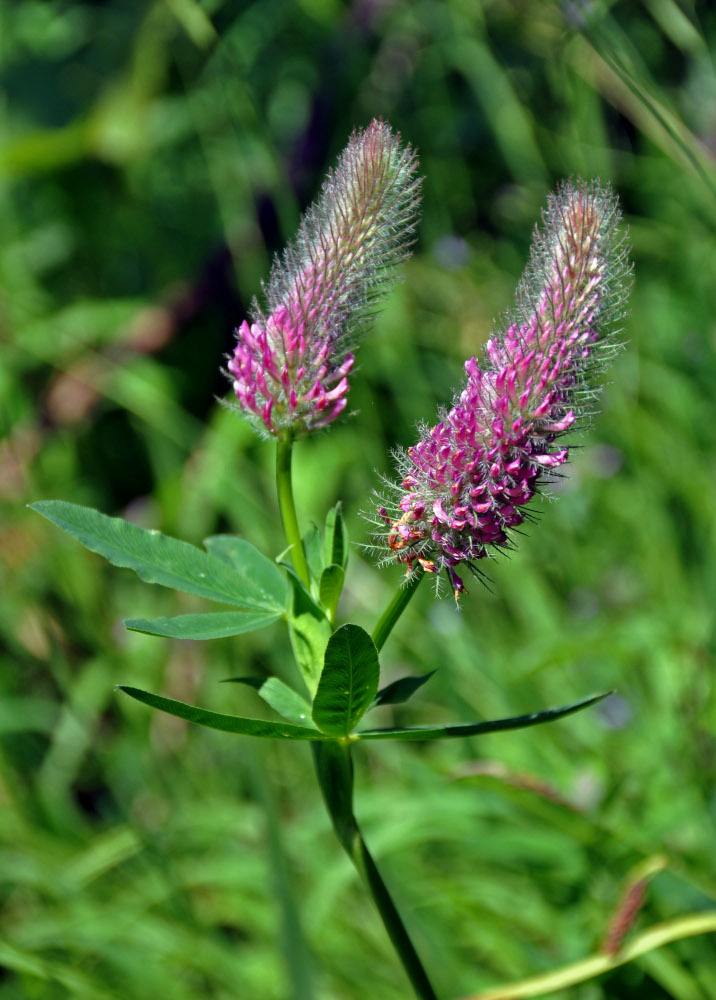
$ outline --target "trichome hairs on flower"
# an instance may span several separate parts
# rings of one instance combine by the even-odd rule
[[[240,407],[268,434],[301,434],[330,424],[347,405],[348,375],[353,367],[356,338],[395,277],[395,266],[408,256],[421,200],[417,156],[384,121],[373,120],[366,130],[354,132],[335,169],[329,172],[317,201],[306,213],[296,238],[275,261],[267,284],[263,287],[265,310],[254,300],[251,325],[244,321],[238,329],[236,350],[227,367]]]
[[[465,363],[466,381],[450,409],[441,409],[437,425],[419,427],[420,441],[408,450],[398,450],[395,457],[400,481],[385,483],[387,497],[378,498],[375,543],[382,563],[404,563],[409,577],[417,563],[432,574],[445,569],[457,598],[465,587],[455,568],[462,564],[477,574],[479,561],[492,552],[512,546],[515,531],[530,516],[524,508],[568,459],[568,448],[558,441],[589,415],[597,391],[595,379],[617,350],[618,324],[624,315],[631,276],[625,239],[618,228],[620,214],[617,200],[609,186],[579,180],[564,182],[549,199],[540,227],[536,227],[528,266],[518,286],[514,310],[504,318],[503,332],[488,339],[480,367],[474,356]]]

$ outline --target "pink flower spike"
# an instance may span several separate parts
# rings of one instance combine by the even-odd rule
[[[236,332],[237,344],[227,366],[239,407],[261,428],[276,436],[306,434],[333,421],[347,407],[348,375],[353,369],[355,341],[394,279],[395,266],[408,257],[420,201],[420,180],[417,175],[417,156],[384,121],[375,120],[364,130],[354,132],[335,169],[328,174],[319,197],[305,215],[295,239],[274,264],[265,292],[265,310],[253,303],[251,325],[244,319]]]
[[[541,230],[536,230],[530,261],[517,290],[516,307],[504,333],[489,337],[482,369],[474,357],[465,362],[466,382],[449,410],[440,410],[437,423],[410,449],[396,453],[399,483],[393,484],[394,503],[380,502],[386,526],[375,538],[382,542],[383,562],[430,563],[432,573],[445,569],[457,598],[464,588],[454,569],[463,562],[471,569],[493,549],[512,545],[510,531],[526,519],[522,507],[533,499],[547,477],[567,461],[568,447],[555,448],[558,438],[576,424],[583,400],[595,395],[590,378],[614,349],[615,326],[625,313],[630,271],[625,245],[616,228],[621,215],[613,192],[596,182],[565,182],[549,199]],[[400,526],[410,523],[409,536]]]

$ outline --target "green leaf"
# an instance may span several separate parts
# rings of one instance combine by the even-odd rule
[[[399,679],[379,690],[373,703],[373,707],[380,705],[401,703],[406,701],[424,684],[435,674],[436,669],[425,674],[407,676]]]
[[[102,555],[115,565],[134,570],[143,580],[244,608],[282,613],[285,608],[287,591],[285,582],[278,569],[247,542],[239,539],[247,562],[239,567],[185,542],[174,539],[157,531],[149,531],[120,518],[112,518],[93,509],[62,501],[41,501],[31,505],[33,509],[84,544],[87,548]],[[269,578],[275,586],[265,586]],[[277,577],[271,577],[266,565]]]
[[[285,577],[277,565],[272,560],[265,556],[248,540],[234,535],[214,535],[205,539],[203,543],[209,553],[233,567],[235,572],[251,584],[256,592],[262,595],[267,605],[285,611],[289,596],[289,590]]]
[[[370,636],[358,625],[346,624],[331,635],[326,648],[324,665],[313,704],[313,719],[317,726],[326,733],[336,737],[348,736],[371,703],[378,689],[379,665],[377,652]]]
[[[242,683],[255,688],[262,699],[279,714],[289,721],[301,726],[308,726],[315,729],[311,716],[311,707],[308,701],[300,694],[277,677],[273,676],[265,680],[249,677],[228,678],[226,682]]]
[[[318,606],[296,575],[292,568],[286,567],[289,574],[288,578],[292,591],[292,613],[289,619],[289,634],[295,658],[309,692],[314,696],[323,667],[325,650],[332,631],[331,625],[322,609]]]
[[[484,722],[448,725],[405,728],[392,728],[368,730],[354,734],[355,739],[392,739],[414,741],[472,736],[498,731],[524,728],[552,721],[581,710],[600,701],[613,692],[606,692],[583,699],[565,706],[511,718]]]
[[[267,722],[262,720],[250,719],[221,714],[206,710],[131,687],[120,685],[119,689],[137,700],[162,711],[195,724],[225,732],[262,738],[280,738],[294,740],[326,740],[330,738],[315,729],[286,723]]]
[[[235,676],[221,679],[220,683],[233,683],[240,684],[251,687],[258,691],[265,682],[265,679],[253,676]]]
[[[307,562],[311,575],[314,580],[320,579],[323,568],[322,549],[320,533],[318,527],[312,523],[309,527],[304,536],[302,541]]]
[[[324,562],[327,567],[333,564],[339,565],[344,571],[347,563],[349,548],[349,539],[342,512],[342,505],[340,501],[327,514],[325,526],[325,545]]]
[[[277,677],[269,677],[257,691],[265,702],[279,714],[296,725],[314,728],[314,724],[311,717],[311,707],[307,699]]]
[[[319,595],[321,603],[327,610],[331,619],[335,619],[338,602],[344,586],[345,574],[343,569],[340,565],[332,564],[325,569],[321,575],[319,589]]]
[[[291,564],[284,562],[280,564],[286,571],[288,576],[287,580],[291,594],[290,606],[291,616],[297,617],[305,613],[310,614],[317,618],[325,618],[325,613],[298,576],[294,568]]]
[[[125,619],[123,623],[127,629],[153,635],[182,639],[205,640],[233,636],[258,629],[277,621],[281,616],[275,612],[239,612],[228,612],[188,614],[171,617],[160,617],[152,620],[138,619]]]
[[[311,694],[315,693],[320,679],[326,647],[331,635],[331,625],[325,617],[319,619],[310,614],[303,614],[289,621],[289,634],[294,655],[304,680]]]

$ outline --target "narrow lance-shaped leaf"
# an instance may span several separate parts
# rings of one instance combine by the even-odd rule
[[[320,729],[333,736],[340,737],[348,736],[372,702],[377,691],[379,675],[378,655],[373,642],[369,635],[357,625],[346,624],[331,635],[326,648],[324,666],[313,703],[313,720]]]
[[[345,570],[348,557],[348,535],[342,511],[342,505],[340,501],[327,513],[325,528],[325,546],[324,561],[326,566],[333,564],[339,565]]]
[[[343,568],[339,565],[333,564],[326,567],[320,578],[319,593],[321,603],[327,610],[331,619],[335,619],[338,603],[343,589],[345,576]]]
[[[311,524],[304,535],[303,540],[303,545],[307,563],[312,577],[315,581],[319,579],[323,570],[323,564],[321,538],[319,529],[315,524]]]
[[[289,634],[292,648],[303,679],[312,695],[316,691],[320,676],[321,666],[325,652],[326,646],[331,634],[331,626],[326,618],[319,619],[309,614],[303,614],[289,621]]]
[[[406,701],[437,672],[434,670],[422,675],[412,675],[400,678],[378,691],[374,701],[373,706],[402,703]]]
[[[311,717],[311,706],[304,697],[277,677],[273,676],[264,680],[252,677],[238,677],[226,679],[225,683],[239,683],[255,688],[259,696],[272,708],[286,719],[300,726],[315,727]]]
[[[248,561],[242,565],[231,565],[214,555],[154,530],[147,530],[120,518],[112,518],[93,509],[62,501],[40,501],[30,506],[91,550],[102,555],[115,565],[134,570],[143,580],[236,606],[282,613],[285,609],[287,594],[285,581],[275,566],[248,543],[242,540],[242,550]]]
[[[289,620],[289,633],[293,651],[304,681],[311,695],[315,694],[323,666],[325,650],[332,631],[331,626],[324,612],[316,603],[300,581],[291,567],[286,567],[288,571],[288,578],[292,593],[292,605]]]
[[[123,623],[130,630],[158,636],[180,639],[204,640],[229,637],[259,629],[275,622],[282,616],[278,612],[238,611],[226,612],[187,614],[171,617],[161,617],[149,620],[143,619],[125,619]]]
[[[138,701],[182,719],[209,728],[239,735],[246,735],[261,738],[276,738],[294,740],[326,740],[331,738],[315,729],[282,722],[268,722],[261,720],[226,715],[202,709],[182,702],[157,695],[132,687],[119,685],[119,689]]]
[[[482,722],[406,728],[391,728],[368,730],[353,734],[355,739],[388,739],[412,741],[431,740],[472,736],[505,730],[525,728],[552,721],[584,709],[608,696],[612,691],[601,694],[594,695],[568,705],[511,718]]]

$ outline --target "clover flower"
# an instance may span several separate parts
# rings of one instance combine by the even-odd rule
[[[536,227],[529,264],[518,287],[515,309],[503,334],[489,339],[482,368],[474,356],[465,363],[466,383],[449,410],[442,410],[434,428],[421,427],[421,441],[396,455],[401,484],[390,484],[394,498],[390,512],[384,501],[378,508],[384,562],[406,563],[409,576],[416,562],[431,574],[446,569],[457,598],[465,587],[455,568],[463,564],[477,573],[476,562],[493,550],[511,545],[511,532],[527,518],[525,507],[539,490],[542,482],[568,461],[568,448],[559,442],[562,435],[571,430],[595,394],[592,378],[614,351],[615,325],[624,314],[629,271],[626,248],[616,229],[620,214],[616,197],[607,186],[579,181],[563,183],[543,213],[543,231]]]
[[[388,124],[374,119],[365,130],[354,132],[337,165],[324,182],[319,199],[306,213],[296,238],[274,263],[268,284],[263,288],[267,311],[252,303],[252,322],[243,321],[237,332],[237,345],[227,367],[239,405],[260,429],[277,436],[286,433],[296,436],[328,425],[347,407],[348,377],[353,367],[355,338],[393,277],[394,266],[407,257],[419,206],[420,179],[416,176],[417,157],[409,146],[403,148]]]

